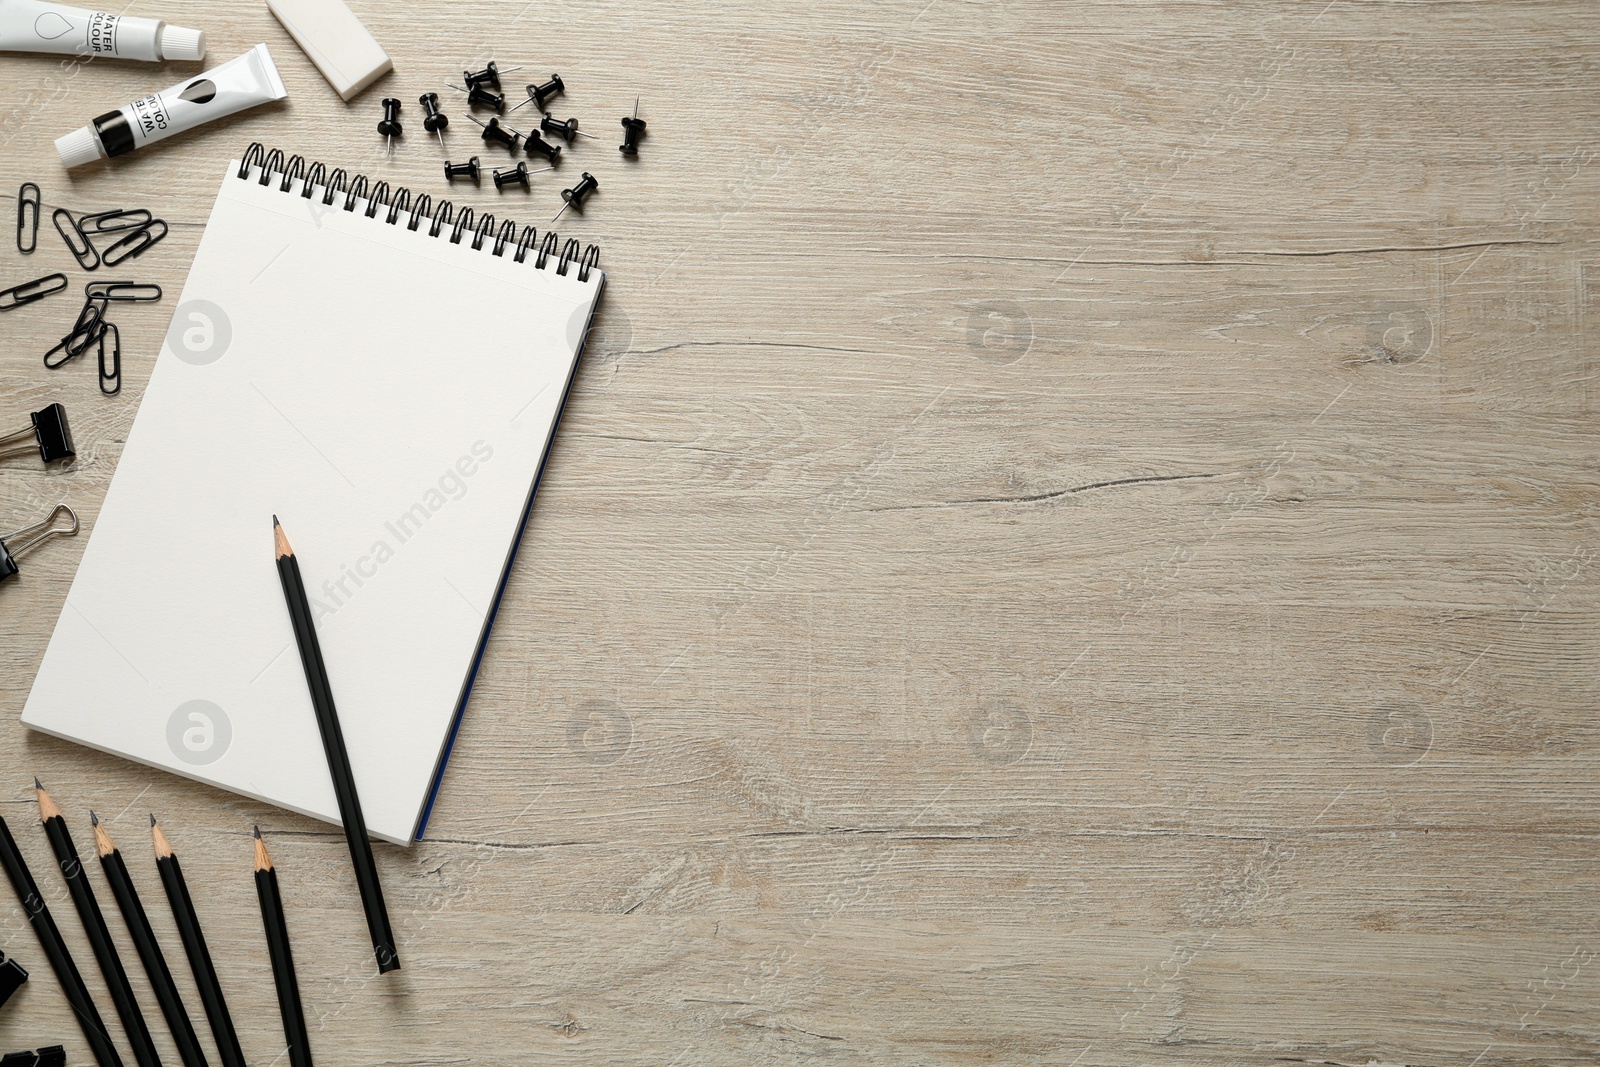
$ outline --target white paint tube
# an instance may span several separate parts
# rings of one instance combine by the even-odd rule
[[[206,72],[100,116],[91,123],[57,139],[55,145],[64,165],[69,169],[104,158],[126,154],[148,144],[251,107],[286,98],[287,91],[264,43],[248,52]]]
[[[157,62],[165,60],[196,61],[204,58],[206,45],[202,31],[167,24],[159,20],[94,11],[41,0],[0,0],[0,50],[117,58]]]

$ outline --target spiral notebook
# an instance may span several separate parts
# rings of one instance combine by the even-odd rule
[[[605,277],[594,248],[463,209],[253,145],[243,160],[230,163],[122,457],[22,715],[33,728],[336,823],[339,813],[273,560],[272,516],[279,515],[300,559],[369,830],[382,839],[407,844],[423,833]]]

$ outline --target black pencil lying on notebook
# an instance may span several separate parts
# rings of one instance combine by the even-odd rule
[[[286,1041],[290,1067],[312,1067],[313,1063],[275,868],[257,826],[254,830],[255,846],[255,879]]]
[[[298,562],[276,515],[273,519],[276,562],[326,755],[380,973],[398,970],[400,965],[354,779]]]
[[[122,1061],[90,996],[89,992],[12,836],[4,819],[0,817],[0,860],[58,980],[97,1063],[102,1067],[123,1067]]]
[[[126,1032],[140,1067],[160,1067],[161,1062],[92,888],[59,808],[35,777],[36,794],[42,823],[109,990],[114,1006]]]
[[[224,1067],[247,1067],[245,1059],[178,859],[154,817],[150,815],[151,831],[158,868],[199,992]]]
[[[90,811],[97,849],[106,878],[111,887],[137,952],[142,962],[185,1067],[208,1067],[204,1053],[138,894],[121,855],[97,816]]]

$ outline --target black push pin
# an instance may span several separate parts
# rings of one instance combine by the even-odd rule
[[[423,126],[426,131],[435,133],[442,148],[444,147],[442,132],[448,125],[448,117],[439,111],[439,96],[433,92],[423,93],[419,98],[419,102],[424,112]]]
[[[495,61],[490,61],[484,70],[476,73],[463,71],[464,83],[469,87],[485,86],[499,90],[501,84],[499,78],[500,73],[510,73],[523,69],[521,66],[510,68],[503,72],[498,69]]]
[[[492,176],[497,190],[502,191],[509,185],[519,185],[525,189],[530,188],[529,173],[526,162],[518,162],[514,168],[504,171],[496,170]]]
[[[527,153],[530,157],[537,153],[542,154],[552,167],[559,163],[561,147],[545,141],[536,129],[525,136],[525,146]]]
[[[41,410],[31,413],[31,426],[4,436],[0,436],[0,459],[31,453],[36,445],[42,462],[48,463],[75,458],[75,453],[65,408],[59,403],[53,403]],[[24,444],[19,447],[7,448],[3,447],[23,440],[31,436],[36,444]]]
[[[498,114],[503,113],[504,105],[504,94],[494,93],[480,86],[474,86],[469,90],[453,84],[447,83],[449,87],[467,94],[469,106],[484,107],[494,111]]]
[[[483,127],[482,138],[485,142],[503,144],[514,154],[517,149],[521,134],[509,128],[501,125],[498,118],[491,118],[487,124],[477,120],[473,115],[468,117]]]
[[[578,121],[575,117],[564,121],[557,120],[552,115],[546,115],[541,118],[540,129],[560,137],[570,145],[573,140],[574,136],[592,137],[592,135],[580,132],[578,128]]]
[[[377,131],[385,136],[386,156],[392,156],[392,138],[402,136],[403,129],[398,117],[402,102],[394,98],[386,98],[381,101],[385,116],[377,125]]]
[[[20,570],[14,559],[52,536],[66,536],[75,535],[79,529],[78,517],[70,507],[59,503],[44,519],[6,535],[0,535],[0,580],[15,575]],[[57,527],[54,522],[63,512],[70,520],[70,526]]]
[[[552,74],[550,80],[543,85],[530,84],[525,87],[529,98],[518,104],[514,110],[532,102],[543,112],[547,101],[557,95],[564,93],[564,84],[559,74]]]
[[[639,98],[636,96],[635,108],[632,117],[625,117],[621,119],[621,124],[625,131],[625,138],[623,144],[619,146],[619,150],[625,155],[632,157],[637,155],[639,141],[646,131],[646,122],[637,118]]]
[[[444,172],[447,179],[452,182],[458,178],[466,178],[477,184],[480,180],[480,170],[478,157],[473,155],[468,162],[461,164],[452,164],[447,160],[444,165]]]
[[[583,172],[580,180],[574,187],[562,190],[562,196],[565,202],[564,206],[552,220],[552,223],[558,220],[568,207],[573,207],[581,212],[583,208],[583,203],[586,198],[598,189],[598,183],[591,173]]]

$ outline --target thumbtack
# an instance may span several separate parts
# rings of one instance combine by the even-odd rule
[[[494,93],[480,86],[474,86],[469,90],[447,82],[447,86],[467,94],[469,106],[485,107],[498,113],[502,113],[504,108],[504,94]]]
[[[473,116],[468,116],[483,128],[482,138],[485,142],[503,144],[513,153],[517,150],[519,140],[521,135],[516,131],[502,125],[497,118],[491,118],[487,124],[480,121]]]
[[[79,529],[78,517],[70,507],[64,504],[57,504],[44,519],[6,535],[0,535],[0,579],[12,576],[20,572],[14,558],[21,555],[50,537],[75,535]],[[71,525],[66,527],[55,526],[56,519],[63,513],[70,519]]]
[[[519,108],[530,102],[535,103],[538,108],[543,111],[548,100],[559,94],[564,94],[564,83],[558,74],[552,74],[550,80],[542,85],[530,84],[526,86],[528,99],[515,106]]]
[[[523,69],[520,65],[501,72],[497,67],[496,63],[491,60],[482,71],[476,73],[464,71],[463,75],[465,84],[470,87],[485,86],[496,89],[500,88],[499,74],[504,73],[510,73]]]
[[[497,190],[503,191],[507,185],[519,185],[526,189],[530,188],[529,173],[526,162],[518,162],[515,167],[504,171],[496,170],[492,176]]]
[[[562,190],[562,196],[565,203],[563,207],[552,220],[554,223],[569,206],[582,212],[584,200],[598,189],[598,181],[589,172],[583,172],[580,180],[574,187]]]
[[[540,127],[544,131],[560,137],[570,145],[574,136],[593,137],[589,134],[578,131],[578,119],[570,118],[564,122],[556,119],[552,116],[546,115],[541,118]]]
[[[402,102],[394,98],[386,98],[381,101],[384,112],[384,117],[377,125],[377,131],[385,136],[386,156],[392,156],[392,138],[402,136],[403,129],[398,117]]]
[[[72,439],[65,409],[60,403],[52,403],[41,410],[31,413],[31,426],[0,437],[0,458],[23,455],[34,451],[34,445],[26,444],[11,448],[5,446],[33,437],[42,462],[47,463],[72,459],[75,455]]]
[[[637,155],[639,141],[646,131],[646,122],[637,118],[639,98],[636,94],[636,99],[632,117],[625,117],[620,120],[625,132],[625,139],[619,149],[623,154],[631,157]]]
[[[442,132],[448,125],[448,117],[439,111],[439,96],[433,92],[426,92],[419,97],[419,102],[424,112],[423,126],[426,131],[435,133],[442,148],[444,147]]]
[[[545,141],[537,130],[529,132],[525,138],[525,148],[530,157],[536,153],[541,153],[552,166],[558,164],[561,151],[561,147]]]
[[[447,180],[452,181],[458,178],[466,178],[477,184],[480,180],[480,170],[478,156],[472,156],[467,163],[459,164],[453,164],[446,160],[444,166],[444,172]]]

